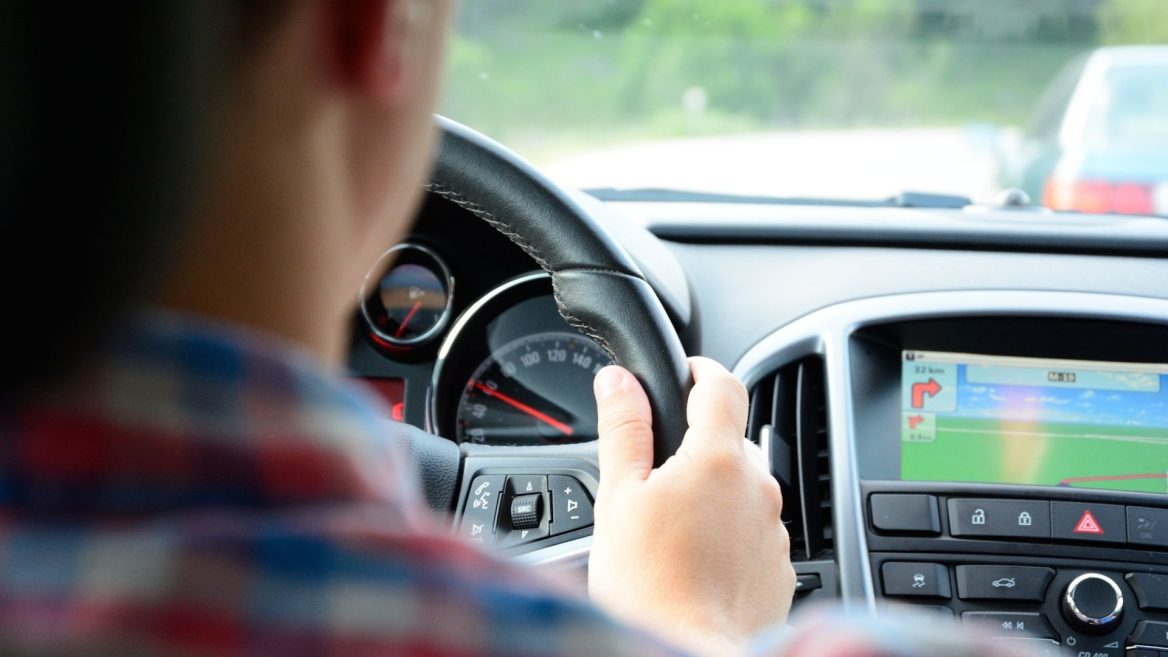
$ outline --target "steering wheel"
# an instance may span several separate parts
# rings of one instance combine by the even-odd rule
[[[685,405],[692,381],[684,350],[660,300],[635,263],[603,226],[561,189],[508,149],[470,129],[443,117],[436,118],[442,137],[428,191],[453,203],[497,229],[530,256],[550,276],[557,309],[566,322],[597,343],[618,364],[630,370],[646,390],[652,409],[655,463],[659,465],[678,450],[686,430]],[[425,448],[413,443],[429,502],[436,507],[448,507],[458,474],[450,471],[452,452],[434,443]]]

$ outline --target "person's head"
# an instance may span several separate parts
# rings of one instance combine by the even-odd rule
[[[246,323],[285,334],[328,356],[337,356],[349,312],[364,273],[407,226],[430,166],[434,135],[432,119],[451,0],[224,0],[210,4],[160,0],[110,8],[99,2],[8,9],[0,82],[11,92],[0,106],[0,128],[10,148],[0,169],[4,238],[9,254],[3,273],[8,296],[30,305],[6,313],[24,352],[66,351],[140,303],[153,303]],[[56,185],[35,216],[17,215],[35,187],[50,181]],[[18,253],[33,264],[17,266],[11,259]],[[25,375],[9,373],[6,389]],[[62,273],[67,285],[46,277]]]
[[[406,228],[431,164],[434,130],[431,117],[437,92],[450,0],[286,0],[268,11],[240,54],[228,91],[219,146],[211,157],[208,183],[196,207],[194,228],[184,240],[175,273],[161,299],[162,304],[229,319],[292,337],[332,360],[339,360],[360,281],[382,251]]]

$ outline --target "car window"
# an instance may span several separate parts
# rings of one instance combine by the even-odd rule
[[[1104,81],[1103,90],[1094,106],[1089,123],[1089,133],[1095,146],[1143,146],[1168,144],[1168,57],[1163,66],[1141,66],[1115,70],[1108,73]]]
[[[1056,132],[1087,55],[1134,45],[1168,49],[1168,2],[1133,0],[496,0],[464,3],[451,54],[442,112],[511,146],[557,180],[579,188],[715,194],[865,200],[885,199],[906,191],[964,196],[990,202],[1006,187],[1020,187],[1039,200],[1062,154],[1026,159],[1021,137],[1030,132],[1048,138]],[[1163,102],[1117,77],[1102,124],[1109,139],[1149,129]],[[1168,164],[1140,174],[1142,180],[1168,181]]]

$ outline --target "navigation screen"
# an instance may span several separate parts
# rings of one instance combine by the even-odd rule
[[[902,439],[901,476],[902,480],[1018,484],[1168,493],[1168,365],[1037,359],[905,350],[902,355]]]

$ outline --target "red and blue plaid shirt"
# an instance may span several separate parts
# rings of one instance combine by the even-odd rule
[[[432,657],[680,655],[679,651],[609,618],[568,586],[496,559],[458,542],[423,508],[407,458],[395,443],[381,403],[364,389],[322,369],[311,357],[272,339],[187,318],[155,314],[134,323],[73,379],[32,403],[0,414],[0,654],[221,656],[274,655],[285,657],[412,655]],[[832,617],[758,647],[760,654],[869,655],[1003,654],[978,643],[922,633],[910,641],[885,623]]]

